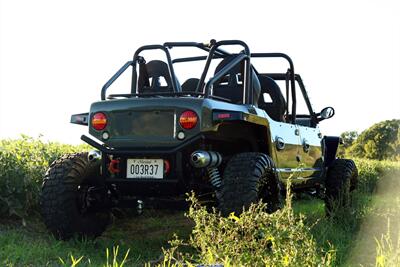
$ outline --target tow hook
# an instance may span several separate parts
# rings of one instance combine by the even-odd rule
[[[140,215],[143,213],[144,203],[142,200],[137,200],[137,214]]]
[[[108,169],[110,173],[115,174],[120,172],[119,165],[120,161],[117,159],[112,159],[109,164],[109,165]]]

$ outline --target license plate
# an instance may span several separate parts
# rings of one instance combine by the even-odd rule
[[[127,162],[127,178],[144,178],[157,179],[161,179],[163,178],[164,168],[164,163],[163,159],[128,159]]]

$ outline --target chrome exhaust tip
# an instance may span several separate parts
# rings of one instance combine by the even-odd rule
[[[221,164],[222,160],[222,157],[220,153],[212,151],[205,151],[200,150],[193,152],[190,157],[190,161],[192,165],[193,166],[197,168],[202,168],[209,167],[214,168],[212,167],[217,167]]]
[[[93,150],[89,152],[88,155],[88,160],[91,162],[93,162],[101,159],[102,156],[100,151],[94,150]]]

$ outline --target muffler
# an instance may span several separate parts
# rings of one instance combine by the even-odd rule
[[[214,168],[218,167],[221,163],[222,161],[222,157],[220,153],[212,151],[205,151],[200,150],[193,152],[190,157],[190,161],[193,166],[197,168]]]
[[[93,162],[101,159],[102,156],[100,151],[94,150],[93,150],[89,152],[88,155],[88,160],[91,162]]]

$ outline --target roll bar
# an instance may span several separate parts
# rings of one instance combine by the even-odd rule
[[[290,81],[290,85],[292,96],[292,123],[295,123],[296,117],[296,80],[298,80],[303,94],[306,94],[301,78],[297,77],[294,70],[294,65],[290,57],[283,53],[250,53],[250,49],[245,42],[238,40],[231,40],[217,41],[213,39],[209,43],[187,42],[166,42],[162,45],[148,45],[140,47],[134,54],[133,60],[126,63],[112,76],[102,88],[101,93],[101,100],[106,100],[106,91],[116,79],[132,65],[132,73],[131,94],[121,94],[113,96],[122,96],[126,97],[141,96],[142,94],[138,92],[137,85],[138,76],[137,71],[137,64],[142,62],[143,58],[139,54],[146,50],[162,50],[166,55],[169,72],[172,82],[173,92],[167,95],[182,95],[182,93],[174,72],[173,64],[176,63],[197,61],[206,60],[206,62],[195,92],[192,94],[197,96],[212,97],[210,94],[210,87],[236,65],[243,61],[244,63],[244,74],[243,81],[244,85],[243,104],[253,104],[253,90],[251,90],[251,78],[250,80],[251,69],[250,58],[271,58],[276,57],[284,58],[289,63],[288,76],[284,76]],[[224,58],[232,54],[222,49],[221,46],[231,46],[236,45],[243,47],[243,51],[237,55],[234,59],[225,66],[205,84],[205,79],[209,70],[212,59],[220,58]],[[208,53],[208,56],[201,56],[178,58],[172,60],[169,51],[175,47],[195,47]],[[307,106],[311,107],[308,97],[305,97]],[[287,74],[276,74],[282,76]]]

